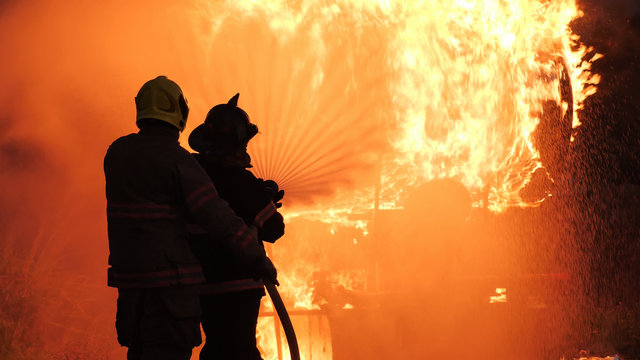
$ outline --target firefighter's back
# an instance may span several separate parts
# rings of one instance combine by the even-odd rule
[[[183,207],[184,199],[178,180],[180,162],[190,155],[171,136],[162,136],[162,128],[151,128],[119,138],[111,145],[105,157],[105,167],[110,263],[116,271],[125,273],[169,269],[190,264],[197,264],[187,245],[185,220]]]

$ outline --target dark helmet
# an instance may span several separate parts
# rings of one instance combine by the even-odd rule
[[[248,114],[243,110],[237,106],[239,93],[234,96],[225,104],[220,104],[213,107],[208,113],[205,119],[204,123],[195,128],[189,137],[189,144],[191,148],[201,153],[205,152],[224,153],[230,152],[247,145],[248,141],[258,133],[258,129],[256,125],[250,122]]]

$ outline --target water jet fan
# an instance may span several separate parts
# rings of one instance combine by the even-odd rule
[[[544,101],[552,101],[563,110],[563,118],[578,127],[577,113],[586,97],[594,92],[598,77],[590,75],[590,63],[581,59],[591,50],[579,45],[567,26],[579,13],[571,1],[555,4],[525,1],[516,8],[488,0],[469,4],[454,3],[446,5],[435,2],[377,2],[339,1],[332,5],[310,2],[283,2],[275,5],[222,2],[201,4],[195,16],[197,41],[206,49],[197,72],[201,78],[199,101],[216,103],[236,92],[243,93],[243,105],[262,132],[249,146],[257,176],[275,180],[288,192],[284,202],[307,203],[345,189],[363,189],[381,182],[381,195],[386,203],[396,203],[403,188],[439,178],[454,178],[466,185],[476,201],[499,213],[511,206],[534,206],[543,199],[522,199],[520,192],[543,165],[532,135],[540,121]],[[568,93],[561,83],[562,78],[571,83]],[[487,21],[487,13],[504,21]],[[349,195],[351,204],[361,202],[355,195]]]

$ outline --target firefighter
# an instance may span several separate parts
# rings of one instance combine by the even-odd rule
[[[285,192],[277,189],[276,182],[259,179],[246,169],[253,167],[247,149],[248,141],[258,133],[257,125],[251,123],[246,112],[237,106],[239,93],[227,103],[214,106],[208,113],[204,122],[189,135],[189,145],[197,152],[194,156],[208,173],[223,199],[227,201],[233,210],[248,223],[257,227],[259,240],[273,243],[284,234],[283,216],[276,210]],[[261,356],[256,344],[256,328],[261,298],[265,294],[262,280],[254,279],[227,245],[210,241],[207,234],[193,232],[190,240],[195,253],[202,263],[208,284],[201,287],[202,325],[206,338],[199,360],[223,359],[228,360],[260,360]]]
[[[195,222],[210,234],[209,241],[227,245],[246,269],[255,277],[264,276],[275,278],[265,267],[266,256],[254,230],[247,226],[218,195],[210,179],[190,153],[179,145],[178,138],[186,123],[189,109],[180,87],[162,75],[143,84],[135,99],[139,132],[121,137],[111,144],[104,159],[106,186],[109,256],[108,285],[118,289],[116,327],[119,344],[128,347],[127,360],[189,360],[194,347],[202,343],[199,324],[201,311],[196,286],[205,280],[201,265],[191,252],[187,239],[187,222]]]

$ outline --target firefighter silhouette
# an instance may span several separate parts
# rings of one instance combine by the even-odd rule
[[[228,103],[216,105],[209,111],[203,124],[194,129],[189,138],[189,144],[197,152],[194,156],[210,176],[220,195],[245,222],[256,227],[261,241],[274,242],[284,234],[283,216],[276,210],[284,194],[274,181],[258,179],[247,169],[251,167],[251,159],[247,151],[248,142],[259,132],[257,126],[251,122],[246,112],[236,105],[240,94],[236,94]],[[200,355],[200,360],[219,359],[262,359],[256,344],[256,327],[261,298],[265,294],[263,281],[254,277],[226,244],[210,241],[207,234],[196,230],[190,234],[193,251],[203,264],[207,284],[201,287],[202,324],[206,337],[205,344]],[[267,271],[272,271],[275,281],[275,268],[271,263]]]
[[[178,144],[179,133],[184,129],[188,114],[188,105],[179,85],[163,76],[159,76],[143,85],[135,99],[139,132],[121,137],[113,142],[105,154],[104,167],[106,186],[109,256],[108,285],[118,289],[116,327],[119,344],[128,347],[128,360],[189,360],[193,347],[201,343],[199,319],[201,311],[196,286],[206,280],[198,260],[191,252],[187,240],[187,221],[197,223],[218,242],[226,244],[255,277],[259,277],[266,260],[264,250],[258,243],[257,237],[218,195],[210,179],[191,155]]]

